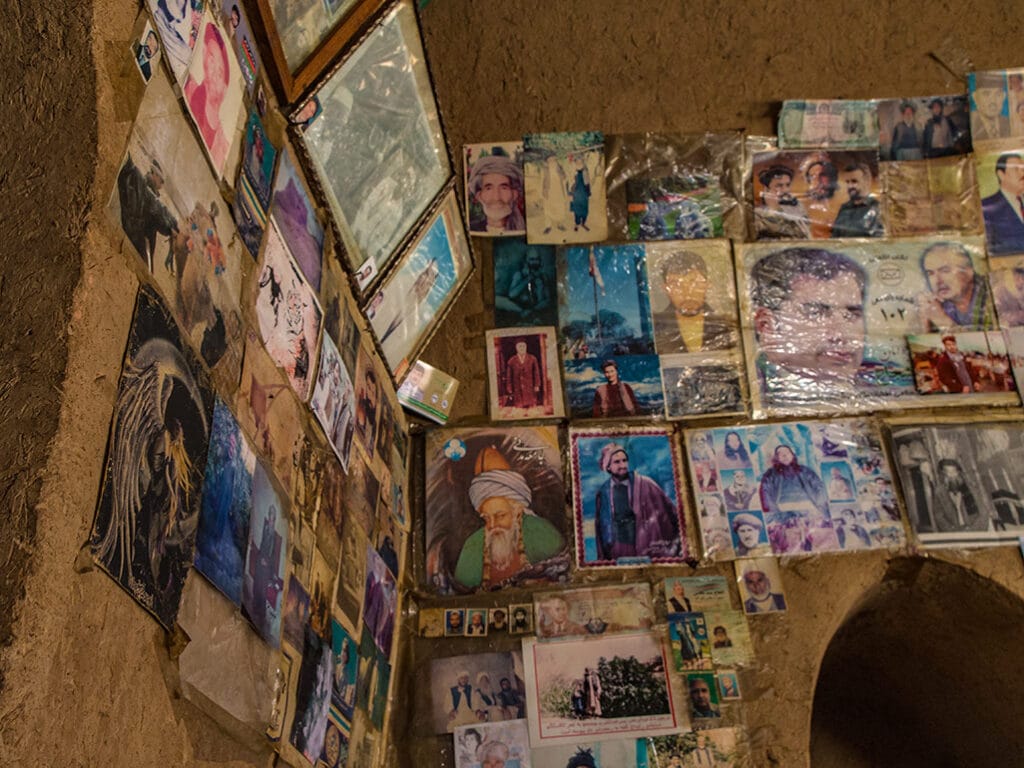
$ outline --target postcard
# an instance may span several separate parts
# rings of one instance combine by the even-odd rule
[[[537,418],[565,417],[558,361],[558,339],[554,327],[527,327],[521,328],[489,330],[485,333],[487,345],[490,400],[490,414],[492,421],[501,421]]]
[[[523,145],[519,142],[476,144],[464,146],[464,158],[466,201],[466,216],[471,234],[478,236],[499,237],[525,235],[526,231],[523,159]]]
[[[472,269],[472,259],[459,217],[454,191],[450,191],[432,219],[428,221],[418,238],[399,260],[378,291],[364,308],[391,372],[397,377],[403,374],[461,289]]]
[[[941,394],[957,394],[970,396],[971,402],[980,403],[990,400],[1001,403],[1009,398],[1009,404],[1014,404],[1018,396],[1001,334],[977,331],[940,334],[908,334],[907,341],[914,368],[917,391],[922,395]],[[998,348],[993,350],[989,343],[990,336],[997,341]]]
[[[562,467],[557,428],[552,426],[524,427],[437,429],[426,435],[426,515],[427,578],[430,587],[442,595],[527,582],[557,580],[569,571],[569,525],[566,519]]]
[[[252,510],[241,599],[242,611],[262,638],[274,648],[279,647],[281,631],[282,603],[288,543],[288,516],[267,472],[261,463],[257,463],[253,478]]]
[[[665,734],[679,730],[682,721],[674,700],[667,671],[667,655],[660,638],[649,631],[608,636],[600,639],[542,643],[528,637],[523,643],[527,706],[531,714],[530,725],[532,747],[574,743],[578,740]]]
[[[885,99],[876,101],[879,123],[879,146],[880,156],[883,161],[911,161],[966,154],[971,152],[970,113],[967,93],[925,97]]]
[[[532,766],[527,722],[524,718],[495,723],[461,726],[454,731],[455,755],[455,768],[490,768],[494,766],[528,768]]]
[[[534,594],[534,600],[538,619],[537,636],[544,639],[607,634],[651,628],[654,622],[654,615],[649,584],[643,583],[638,584],[606,586]]]
[[[496,327],[527,326],[550,326],[558,324],[557,308],[556,255],[555,246],[527,244],[525,238],[503,238],[493,243],[495,322]]]
[[[196,542],[195,567],[201,573],[236,606],[240,603],[252,500],[252,479],[256,461],[255,452],[226,404],[218,397],[215,401]]]
[[[237,60],[229,51],[228,35],[208,13],[204,18],[182,88],[185,104],[197,128],[201,140],[217,176],[233,178],[237,158],[231,150],[236,147],[236,130],[242,117],[245,83]]]
[[[577,562],[579,566],[620,566],[683,561],[687,553],[683,524],[683,490],[671,431],[656,427],[570,429]]]
[[[877,429],[864,420],[840,420],[832,422],[801,422],[688,431],[685,436],[695,486],[702,487],[699,520],[706,556],[719,560],[762,555],[773,552],[777,555],[868,548],[886,545],[876,539],[881,527],[899,526],[899,514],[891,489],[891,478]]]
[[[738,666],[752,663],[754,658],[747,620],[742,612],[729,610],[708,611],[704,614],[711,644],[711,655],[715,666]]]
[[[977,189],[974,161],[971,156],[950,156],[912,162],[894,162],[881,164],[881,181],[884,191],[886,223],[891,236],[898,237],[955,232],[970,234],[981,232],[982,218]]]
[[[301,136],[343,237],[344,250],[353,271],[368,265],[380,273],[417,222],[439,194],[452,173],[421,45],[413,2],[399,2],[357,46],[317,92],[316,98],[323,113],[313,118]]]
[[[877,102],[872,100],[787,100],[783,102],[778,121],[779,146],[785,148],[825,147],[834,148],[876,148],[879,142],[878,133]]]
[[[815,239],[865,237],[883,237],[886,232],[876,151],[774,150],[753,154],[753,198],[756,239]]]
[[[977,238],[946,238],[830,244],[828,248],[763,243],[741,246],[740,295],[754,417],[821,412],[853,412],[884,407],[917,407],[953,404],[956,398],[924,397],[916,392],[911,360],[904,339],[911,333],[993,329],[995,321],[982,244]]]
[[[398,400],[403,406],[440,424],[447,424],[459,384],[458,380],[418,359],[412,366],[397,391]]]
[[[968,73],[968,84],[970,100],[970,123],[972,139],[977,144],[1024,135],[1024,91],[1022,70],[995,70]]]
[[[788,610],[780,572],[777,560],[772,557],[759,557],[748,559],[738,560],[734,563],[742,599],[744,611],[748,615],[783,611]],[[712,680],[711,691],[714,696],[714,686]]]
[[[529,243],[554,244],[600,242],[607,238],[607,223],[604,160],[604,135],[598,131],[575,133],[528,134],[524,138],[524,159],[527,227],[527,238]]]
[[[521,719],[526,689],[524,681],[522,654],[518,651],[459,656],[430,660],[430,699],[432,703],[432,718],[434,734],[453,733],[460,726],[478,726],[483,723]]]
[[[144,82],[149,83],[155,69],[159,67],[161,48],[157,34],[148,20],[147,20],[139,37],[131,46],[136,66]]]
[[[974,547],[1015,542],[1024,529],[1024,505],[1021,501],[1023,488],[1015,468],[1024,451],[1024,431],[1018,423],[989,422],[965,424],[901,424],[891,426],[892,448],[911,525],[924,546]]]
[[[314,368],[317,355],[322,314],[316,295],[289,254],[276,227],[272,225],[268,231],[259,274],[257,294],[255,302],[260,334],[267,351],[276,364],[284,370],[290,383],[300,400],[306,401],[312,391]]]
[[[163,302],[149,287],[139,291],[115,402],[100,497],[89,543],[96,563],[167,629],[172,628],[179,608],[184,582],[193,559],[201,497],[195,490],[201,487],[208,451],[215,398],[209,382]]]
[[[281,153],[274,184],[270,215],[291,255],[314,290],[319,291],[321,286],[323,245],[325,234],[306,184],[297,168],[292,151],[286,147]]]
[[[664,588],[667,605],[666,610],[671,613],[701,612],[731,610],[731,602],[727,580],[721,576],[706,575],[689,577],[669,577],[664,580]]]
[[[580,739],[571,744],[536,747],[531,750],[532,768],[565,768],[569,766],[585,768],[639,768],[647,763],[638,762],[638,751],[643,749],[643,741],[625,738],[620,740],[610,741],[587,741]]]
[[[708,629],[704,614],[699,612],[669,613],[666,618],[669,629],[670,648],[674,663],[674,670],[679,671],[712,668],[712,660]]]

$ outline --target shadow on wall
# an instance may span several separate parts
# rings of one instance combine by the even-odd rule
[[[894,561],[884,581],[852,612],[835,634],[825,654],[816,685],[811,727],[810,764],[815,768],[879,768],[891,766],[941,768],[1019,765],[1024,751],[1024,698],[1019,694],[1024,681],[1024,601],[987,578],[958,566],[923,558],[904,558]]]

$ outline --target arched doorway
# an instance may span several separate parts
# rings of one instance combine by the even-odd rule
[[[933,559],[901,558],[892,562],[886,579],[853,610],[835,634],[823,657],[815,690],[810,737],[810,764],[816,768],[918,768],[943,768],[1017,765],[1024,754],[1024,696],[1019,695],[1024,678],[1024,602],[1002,587],[971,570]]]

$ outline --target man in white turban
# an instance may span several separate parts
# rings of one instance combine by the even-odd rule
[[[563,536],[549,521],[536,515],[531,508],[532,492],[523,475],[511,469],[507,461],[496,448],[486,447],[478,454],[468,492],[472,505],[483,521],[483,526],[467,538],[460,553],[454,574],[457,581],[465,587],[489,587],[506,582],[528,566],[559,554],[564,548]]]
[[[479,216],[470,215],[470,232],[497,235],[520,234],[525,231],[525,222],[520,206],[523,200],[523,171],[511,158],[503,154],[493,154],[479,158],[472,166],[467,183],[467,191],[470,198],[479,204],[483,214]]]

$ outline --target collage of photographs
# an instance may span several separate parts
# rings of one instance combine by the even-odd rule
[[[972,73],[962,94],[859,101],[784,101],[776,135],[567,132],[531,133],[463,146],[461,169],[448,152],[412,0],[269,0],[250,19],[237,3],[147,1],[128,55],[144,84],[105,216],[141,283],[125,352],[90,542],[94,562],[166,630],[185,629],[192,649],[177,662],[190,691],[266,736],[287,765],[372,768],[428,758],[447,768],[670,768],[747,765],[756,734],[747,734],[744,701],[754,697],[758,630],[803,608],[786,595],[783,573],[793,558],[854,551],[1013,545],[1024,532],[1024,486],[1012,469],[1024,452],[1020,407],[1024,366],[1024,69]],[[488,413],[450,422],[460,381],[420,358],[480,263],[494,311],[472,352],[485,376]],[[251,658],[216,658],[218,664],[256,683],[245,709],[208,669],[221,633],[232,633]],[[259,56],[252,29],[269,31],[274,43]]]

